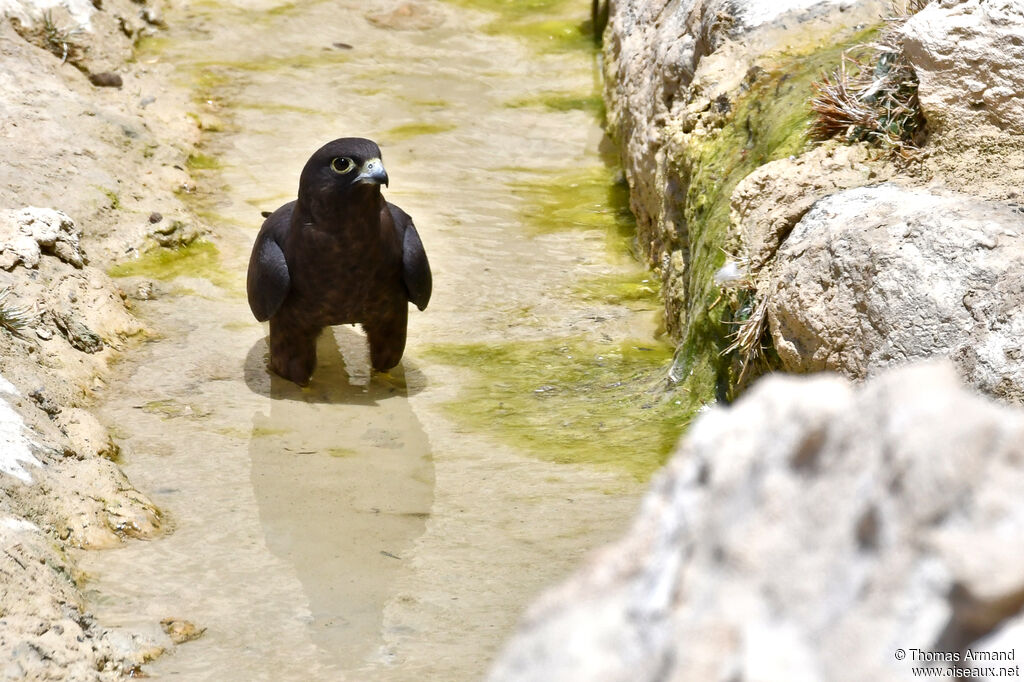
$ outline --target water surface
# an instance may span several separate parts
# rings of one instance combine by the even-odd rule
[[[502,33],[500,19],[470,4],[355,2],[242,3],[204,2],[167,17],[173,28],[139,57],[175,63],[179,80],[197,91],[195,115],[205,126],[203,154],[192,160],[199,187],[194,201],[216,247],[197,246],[183,268],[145,259],[119,272],[155,281],[158,297],[139,306],[156,335],[127,359],[102,415],[120,437],[127,475],[165,511],[172,532],[158,540],[80,556],[92,609],[104,623],[141,628],[172,615],[206,628],[205,636],[146,666],[154,676],[193,680],[461,680],[478,678],[537,591],[566,575],[588,551],[618,535],[630,520],[642,481],[667,447],[660,425],[656,445],[633,422],[663,407],[657,388],[668,350],[657,338],[658,306],[645,274],[628,253],[629,222],[601,154],[602,136],[595,105],[596,63],[574,25],[589,12],[589,2],[537,3],[536,18],[517,15],[512,33]],[[244,270],[261,215],[294,197],[300,167],[321,143],[346,134],[377,139],[392,182],[385,195],[414,216],[431,260],[436,290],[426,313],[412,312],[404,365],[387,375],[370,375],[364,337],[356,327],[339,327],[320,338],[318,369],[308,390],[268,375],[264,326],[253,321],[244,298]],[[605,367],[606,355],[621,365],[625,383],[586,368]]]

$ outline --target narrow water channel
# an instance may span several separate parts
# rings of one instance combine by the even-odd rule
[[[479,678],[529,600],[628,525],[644,481],[679,428],[662,423],[658,381],[670,352],[657,337],[659,304],[628,250],[628,222],[611,171],[602,161],[595,58],[577,27],[590,9],[586,0],[537,2],[532,15],[499,16],[459,3],[372,1],[262,3],[201,2],[169,16],[170,33],[139,57],[173,63],[182,82],[197,90],[196,115],[204,122],[204,154],[196,158],[196,211],[211,230],[210,245],[193,246],[172,260],[148,256],[115,271],[128,287],[155,281],[155,297],[138,305],[155,335],[122,364],[116,390],[100,412],[119,438],[127,475],[165,511],[169,532],[159,540],[79,555],[91,608],[103,623],[143,629],[166,617],[186,618],[207,629],[203,637],[146,666],[151,675],[191,680],[466,680]],[[264,327],[251,318],[244,296],[244,267],[263,212],[294,198],[299,172],[309,154],[325,141],[349,134],[378,140],[391,181],[386,196],[414,216],[434,269],[435,294],[426,313],[412,312],[404,365],[388,375],[370,375],[362,332],[346,325],[320,338],[318,370],[306,390],[268,375]]]

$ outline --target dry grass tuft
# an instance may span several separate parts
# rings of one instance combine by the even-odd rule
[[[719,299],[726,298],[731,311],[729,323],[737,328],[729,337],[731,341],[730,345],[720,352],[722,356],[735,355],[740,362],[740,370],[735,385],[740,389],[750,377],[752,368],[759,370],[753,377],[768,369],[769,365],[765,351],[770,342],[766,337],[768,296],[758,297],[756,280],[751,270],[751,264],[748,259],[727,254],[726,265],[715,274],[715,282],[723,289]]]
[[[40,22],[29,25],[25,25],[15,17],[10,18],[12,27],[23,39],[48,51],[60,58],[62,63],[69,62],[78,66],[85,48],[76,38],[84,32],[81,27],[73,27],[67,28],[59,25],[50,9],[42,13]]]
[[[816,116],[810,127],[810,137],[820,140],[840,137],[846,142],[871,141],[888,148],[902,156],[912,156],[923,141],[925,122],[917,95],[918,81],[911,65],[903,54],[897,30],[907,19],[928,4],[929,0],[905,0],[893,3],[889,25],[875,43],[857,46],[844,53],[840,67],[813,84],[814,92],[810,104]]]
[[[765,352],[765,339],[767,328],[767,316],[768,296],[763,296],[758,299],[753,296],[754,291],[750,291],[750,301],[755,304],[749,312],[749,316],[744,320],[733,322],[737,327],[736,331],[731,335],[732,343],[722,352],[722,356],[736,353],[740,360],[740,372],[736,382],[736,387],[742,387],[748,378],[751,369],[767,367],[768,361]]]
[[[81,33],[81,29],[77,27],[68,29],[59,27],[54,20],[51,11],[45,11],[42,16],[42,25],[40,31],[40,37],[43,44],[50,52],[61,58],[62,63],[66,62],[69,57],[76,57],[80,46],[74,41],[75,36]]]
[[[28,307],[9,304],[7,299],[11,292],[9,287],[0,290],[0,326],[17,335],[21,336],[24,330],[34,324],[37,318]]]

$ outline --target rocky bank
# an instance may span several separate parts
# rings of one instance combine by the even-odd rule
[[[929,3],[817,2],[769,3],[736,0],[611,0],[604,52],[609,127],[621,150],[639,225],[640,247],[664,280],[668,326],[681,343],[672,374],[691,398],[691,407],[738,397],[699,416],[648,495],[629,535],[594,555],[577,574],[535,602],[491,673],[490,680],[907,680],[915,667],[938,661],[938,675],[991,679],[1018,674],[1024,639],[1024,585],[1022,581],[1024,378],[1024,242],[1020,190],[1024,165],[1020,108],[1024,5],[1014,0],[934,0]],[[812,82],[841,63],[843,49],[875,40],[894,46],[913,71],[927,132],[918,148],[807,141]],[[764,348],[764,361],[747,375],[736,355],[736,327]],[[774,369],[797,373],[832,372],[811,378],[769,376],[741,395],[754,374]]]
[[[106,629],[88,614],[81,591],[88,579],[75,570],[72,550],[112,548],[130,538],[149,538],[161,533],[161,513],[125,478],[116,465],[118,451],[106,428],[88,412],[89,404],[108,389],[108,369],[124,349],[145,339],[146,329],[131,315],[132,297],[104,272],[108,266],[175,237],[187,242],[200,231],[179,196],[192,185],[185,164],[199,136],[195,123],[187,117],[187,94],[170,87],[169,66],[134,62],[134,42],[158,29],[162,21],[159,4],[121,0],[57,3],[9,0],[0,3],[0,167],[0,593],[0,675],[5,679],[114,679],[131,672],[171,643],[157,625],[149,634]]]
[[[893,21],[894,8],[875,2],[772,3],[768,13],[763,3],[699,0],[681,3],[612,1],[605,41],[605,91],[610,131],[622,150],[642,250],[664,281],[667,323],[681,345],[674,374],[694,397],[693,408],[710,399],[735,397],[743,387],[730,333],[763,305],[769,322],[769,366],[797,372],[831,368],[857,378],[902,359],[954,355],[964,377],[984,390],[1019,401],[1020,377],[1014,373],[1017,321],[976,318],[972,331],[924,343],[910,342],[881,352],[873,335],[888,335],[886,324],[873,332],[866,314],[872,273],[844,305],[833,305],[838,286],[852,273],[836,273],[799,239],[826,239],[813,224],[827,205],[835,225],[845,225],[857,244],[835,237],[864,263],[886,263],[878,275],[902,281],[886,294],[891,310],[882,314],[891,324],[919,326],[923,319],[902,323],[896,319],[926,296],[932,281],[918,278],[929,267],[921,260],[946,263],[924,243],[953,229],[948,221],[976,220],[976,226],[999,214],[998,244],[986,239],[962,242],[961,259],[976,264],[944,275],[964,297],[983,299],[996,271],[981,273],[989,256],[1007,260],[1008,271],[997,265],[998,278],[1020,276],[1013,255],[1017,202],[1024,164],[1018,97],[1024,56],[1009,35],[1024,30],[1024,10],[1013,0],[937,0],[906,20]],[[810,144],[807,137],[813,81],[839,65],[844,49],[875,40],[886,26],[900,26],[894,40],[915,72],[927,134],[923,147],[901,157],[870,145]],[[921,209],[914,215],[888,216],[890,232],[898,232],[906,219],[920,226],[921,240],[911,248],[902,236],[858,229],[866,213],[906,201]],[[712,275],[729,260],[740,265],[738,275],[752,295],[724,290]],[[964,348],[984,335],[989,359],[973,358]],[[876,186],[889,181],[891,189],[855,192],[813,206],[842,190]],[[813,294],[802,285],[808,278],[832,283]],[[900,258],[875,258],[875,251],[899,252]],[[961,312],[946,309],[937,318],[956,319]],[[959,219],[946,214],[949,204],[957,204]],[[832,332],[817,338],[807,325]],[[790,323],[802,317],[800,330]]]

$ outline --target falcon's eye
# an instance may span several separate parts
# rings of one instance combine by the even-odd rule
[[[345,157],[336,157],[331,162],[331,167],[333,171],[339,174],[346,174],[353,170],[355,166],[354,162],[351,158]]]

